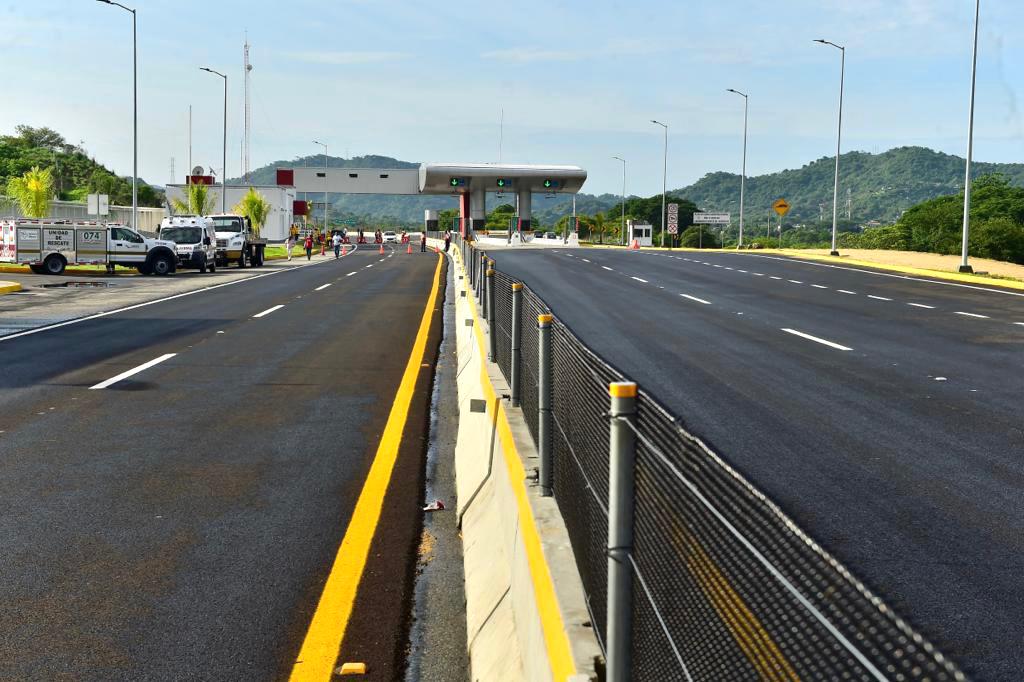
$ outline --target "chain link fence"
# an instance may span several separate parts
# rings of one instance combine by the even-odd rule
[[[780,509],[680,424],[678,419],[641,388],[636,399],[636,416],[626,422],[636,435],[633,498],[633,544],[628,559],[632,580],[629,647],[630,675],[637,680],[896,680],[941,681],[966,679],[960,670],[794,524]],[[590,350],[557,318],[551,325],[552,444],[553,493],[568,530],[596,635],[605,650],[609,619],[622,616],[608,613],[609,443],[609,383],[629,380]],[[537,314],[550,312],[539,296],[524,285],[522,293],[521,408],[535,443],[538,437],[538,367]],[[497,362],[507,378],[511,373],[512,279],[498,270],[494,276],[493,334],[497,334]],[[471,286],[485,275],[477,263],[482,251],[459,241]]]

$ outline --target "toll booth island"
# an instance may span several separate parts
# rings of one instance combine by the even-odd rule
[[[487,192],[515,194],[518,200],[518,229],[525,232],[531,230],[532,198],[533,193],[552,194],[574,194],[580,192],[588,173],[578,166],[552,165],[461,163],[423,163],[417,168],[391,169],[324,168],[306,167],[277,169],[277,184],[303,193],[405,195],[454,195],[458,197],[460,213],[459,230],[464,237],[482,229],[486,221],[486,196]],[[425,225],[428,230],[437,230],[436,219],[434,225]]]

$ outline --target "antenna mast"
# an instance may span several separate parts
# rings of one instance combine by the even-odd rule
[[[247,39],[247,31],[244,47],[244,125],[243,148],[243,174],[246,182],[249,183],[250,169],[251,116],[251,110],[250,95],[251,91],[250,80],[250,73],[253,67],[249,60],[249,52],[250,46]]]

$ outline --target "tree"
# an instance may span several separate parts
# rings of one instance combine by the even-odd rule
[[[719,248],[720,245],[716,233],[705,226],[693,225],[682,232],[679,239],[679,246],[686,248]]]
[[[235,213],[248,217],[252,225],[254,233],[258,237],[262,228],[264,225],[271,209],[271,205],[262,194],[257,191],[254,187],[250,187],[248,191],[241,200],[234,208]]]
[[[171,207],[174,212],[195,215],[206,215],[212,213],[216,206],[217,194],[210,192],[208,185],[196,183],[187,185],[185,202],[175,197],[171,201]]]
[[[30,218],[45,218],[49,211],[49,202],[52,196],[53,188],[53,180],[50,169],[41,170],[37,165],[23,175],[9,180],[7,190],[9,195],[18,203],[23,214]]]

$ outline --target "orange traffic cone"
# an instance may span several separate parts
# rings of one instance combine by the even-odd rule
[[[384,250],[383,243],[381,243],[379,251],[380,255],[382,255],[384,254]]]
[[[325,255],[325,243],[321,241],[321,251],[320,255],[322,256]]]
[[[638,241],[637,239],[634,239],[631,246],[630,247],[631,250],[639,250],[639,246]]]
[[[342,247],[342,256],[347,255],[347,245],[343,244]]]
[[[411,245],[411,241],[407,243],[407,254],[411,254],[412,252]]]

